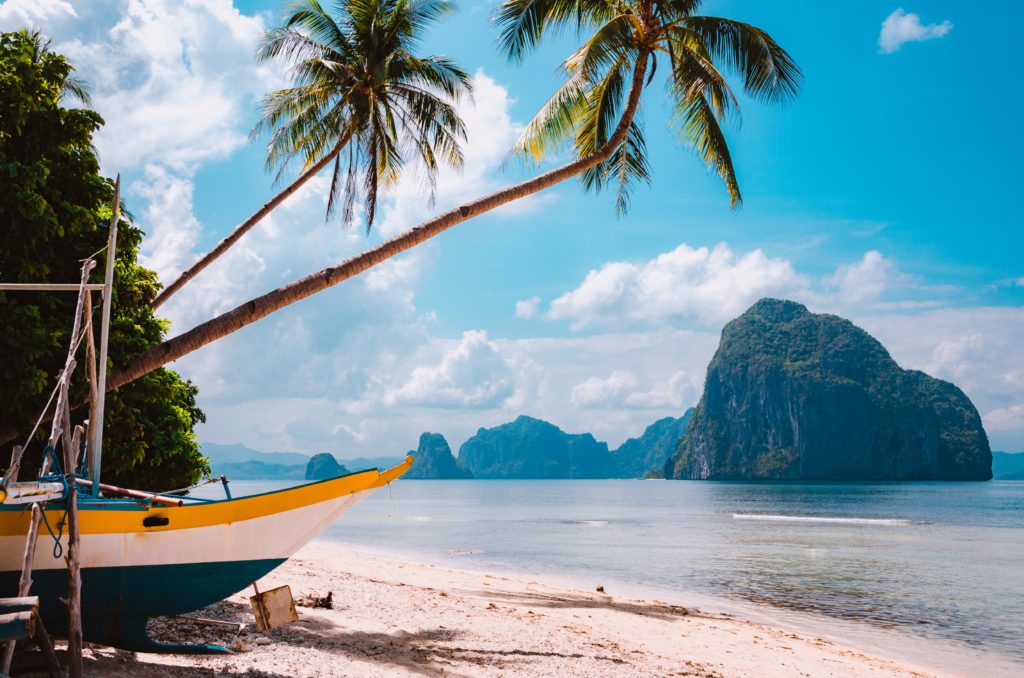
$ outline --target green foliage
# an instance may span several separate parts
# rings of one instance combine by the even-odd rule
[[[50,52],[40,35],[23,31],[0,34],[0,174],[4,188],[0,195],[0,220],[4,245],[0,250],[0,279],[9,282],[78,282],[82,260],[106,246],[113,194],[113,183],[101,177],[91,135],[104,123],[94,111],[62,106],[68,94],[83,99],[82,85],[73,78],[73,69],[63,57]],[[160,369],[107,396],[103,481],[157,490],[189,485],[209,470],[195,439],[192,427],[205,419],[196,402],[196,387],[170,370]],[[16,430],[21,443],[48,399],[66,354],[75,306],[74,293],[0,293],[0,392],[5,406],[0,411],[0,431]],[[124,365],[163,340],[168,324],[154,315],[150,305],[160,285],[154,273],[136,263],[143,232],[124,215],[119,223],[109,358],[112,365]],[[87,398],[83,341],[73,385],[72,401],[79,404]],[[102,256],[90,282],[102,282]],[[87,417],[85,408],[73,412],[74,422]],[[93,295],[98,330],[100,295]]]
[[[300,0],[290,7],[284,25],[266,34],[258,56],[262,60],[280,59],[287,64],[296,86],[268,94],[264,101],[264,117],[253,133],[271,132],[267,164],[283,172],[292,161],[301,161],[305,169],[328,157],[340,144],[343,148],[335,159],[327,212],[329,218],[341,202],[343,223],[351,223],[358,197],[365,203],[367,230],[373,225],[379,190],[395,184],[410,152],[422,162],[432,195],[439,162],[460,168],[463,158],[459,143],[465,139],[465,127],[451,103],[470,91],[469,74],[444,56],[417,57],[413,52],[429,26],[449,14],[455,5],[444,0],[343,0],[327,11],[318,0]]]
[[[781,103],[795,96],[802,76],[794,60],[764,30],[735,20],[699,15],[701,0],[504,0],[495,12],[494,23],[500,28],[499,46],[509,59],[520,63],[546,36],[570,30],[591,35],[562,65],[565,82],[535,116],[513,148],[514,154],[540,162],[543,156],[571,144],[578,160],[604,149],[619,124],[636,70],[640,68],[648,86],[653,80],[659,63],[667,63],[666,89],[673,112],[672,126],[680,142],[693,149],[704,164],[723,179],[734,207],[741,202],[741,195],[722,123],[739,116],[739,104],[722,71],[738,76],[747,95],[765,103]],[[617,189],[616,210],[621,215],[628,209],[630,190],[635,183],[651,181],[643,130],[634,117],[624,139],[609,158],[581,175],[585,190],[599,191],[612,184]]]

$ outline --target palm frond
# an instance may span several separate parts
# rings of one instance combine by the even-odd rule
[[[724,182],[730,197],[730,205],[734,208],[742,204],[742,198],[727,141],[712,106],[703,95],[695,95],[677,101],[674,121],[677,132],[682,142],[694,149],[698,156],[707,167],[717,173]]]
[[[395,184],[410,157],[422,163],[431,186],[442,164],[459,168],[463,161],[461,146],[467,132],[453,104],[471,93],[470,75],[447,56],[417,56],[415,48],[432,23],[451,13],[453,6],[448,0],[341,0],[326,7],[318,0],[299,0],[290,7],[283,25],[267,33],[260,45],[258,59],[284,61],[293,86],[267,94],[263,101],[262,118],[252,131],[253,136],[268,134],[267,163],[281,178],[292,165],[301,163],[303,170],[333,158],[332,179],[327,202],[327,219],[340,211],[345,222],[350,224],[356,207],[362,208],[367,229],[374,223],[379,196]]]
[[[719,17],[691,16],[680,23],[679,28],[696,36],[706,47],[708,53],[727,68],[734,71],[743,79],[745,89],[753,98],[770,103],[783,103],[795,97],[802,81],[802,74],[792,57],[763,30],[749,24]]]

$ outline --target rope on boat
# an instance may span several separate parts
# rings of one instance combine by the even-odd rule
[[[211,484],[218,482],[223,482],[225,476],[221,475],[216,477],[209,477],[191,486],[178,489],[161,492],[150,492],[150,494],[159,495],[173,495],[187,493],[192,490]]]
[[[39,427],[44,420],[47,412],[53,402],[54,398],[58,393],[61,387],[63,379],[63,369],[55,386],[42,410],[40,415],[28,436],[22,448],[26,450]],[[86,336],[87,328],[82,330],[74,346],[74,352],[77,353],[77,350]]]
[[[54,541],[53,557],[58,560],[63,554],[63,546],[61,541],[69,510],[70,489],[68,483],[69,476],[64,473],[56,473],[39,477],[39,482],[60,482],[64,488],[64,498],[60,501],[64,508],[63,515],[57,524],[57,533],[55,534],[49,523],[44,506],[40,507],[39,511],[43,522],[49,534]],[[49,457],[54,468],[61,469],[61,465],[53,444],[48,444],[44,449],[44,458]],[[71,482],[74,482],[73,475]]]
[[[64,513],[57,525],[59,532],[55,535],[53,529],[51,528],[47,518],[45,509],[40,508],[40,513],[43,523],[51,537],[54,538],[53,557],[58,560],[63,554],[63,547],[61,540],[68,513],[68,510],[65,502],[65,508]]]

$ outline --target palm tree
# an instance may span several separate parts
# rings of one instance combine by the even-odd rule
[[[592,191],[613,183],[619,191],[617,206],[621,213],[628,205],[628,190],[633,181],[649,179],[644,140],[636,117],[644,88],[652,82],[659,62],[667,66],[666,87],[674,111],[673,126],[681,141],[693,147],[702,161],[721,175],[734,206],[742,199],[721,123],[738,111],[738,102],[721,70],[734,72],[749,95],[766,103],[780,103],[796,95],[801,73],[791,57],[762,29],[730,19],[698,15],[701,0],[504,0],[495,14],[502,50],[512,60],[521,61],[546,35],[573,28],[591,35],[564,63],[565,81],[527,128],[514,150],[537,159],[571,140],[576,158],[564,165],[448,211],[357,256],[269,292],[163,343],[139,357],[135,363],[113,374],[108,383],[113,389],[280,309],[356,275],[467,220],[576,176]]]
[[[466,138],[463,125],[450,102],[470,92],[469,75],[444,56],[415,57],[413,51],[429,26],[451,12],[454,6],[445,0],[343,0],[334,16],[316,0],[300,0],[290,7],[284,25],[266,34],[256,57],[262,62],[279,59],[287,63],[297,85],[268,94],[263,102],[263,118],[253,131],[253,137],[270,131],[267,169],[277,169],[279,181],[289,166],[300,160],[303,166],[298,177],[159,293],[152,304],[157,308],[223,253],[305,183],[333,162],[332,180],[326,215],[330,219],[341,201],[343,222],[351,222],[357,197],[365,202],[367,230],[373,225],[379,187],[393,185],[406,161],[401,149],[411,148],[423,163],[431,189],[440,161],[458,167],[463,163],[459,142]]]

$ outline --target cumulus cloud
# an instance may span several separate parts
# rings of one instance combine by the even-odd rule
[[[405,384],[387,394],[384,399],[385,404],[413,404],[431,407],[494,407],[513,394],[514,386],[511,373],[507,364],[500,356],[484,331],[467,331],[456,345],[444,355],[438,365],[417,367]]]
[[[994,433],[1007,432],[1019,433],[1024,430],[1024,402],[1006,407],[997,409],[987,413],[984,417],[984,424],[987,430]],[[1008,451],[1018,451],[1015,449]]]
[[[635,374],[629,371],[615,370],[606,378],[591,377],[573,387],[570,396],[571,403],[582,408],[624,408],[657,409],[672,408],[679,412],[695,402],[697,390],[688,374],[684,371],[675,371],[666,382],[654,384],[650,390],[645,390],[646,385],[639,380]],[[698,381],[698,385],[704,381],[702,377]]]
[[[707,324],[722,322],[736,315],[759,298],[766,296],[791,296],[810,287],[810,279],[797,273],[789,261],[768,257],[760,248],[739,256],[724,243],[709,249],[705,247],[694,248],[684,244],[645,263],[612,262],[590,272],[579,287],[560,296],[551,303],[548,318],[571,320],[576,329],[596,324],[656,324],[668,321],[694,319]]]
[[[53,20],[65,17],[77,18],[78,14],[70,3],[65,0],[8,0],[0,4],[0,22],[5,29],[24,26],[30,26],[35,27],[46,24]]]
[[[92,21],[93,33],[82,35],[77,31],[65,36],[62,31],[54,36],[57,50],[67,55],[90,84],[94,105],[107,122],[95,138],[105,170],[126,172],[158,162],[188,174],[201,162],[225,157],[247,142],[248,126],[254,122],[253,100],[275,85],[277,77],[271,69],[256,64],[253,57],[258,39],[267,28],[261,16],[242,14],[230,0],[200,0],[184,3],[159,0],[97,3],[107,11]]]
[[[915,284],[915,278],[900,271],[894,261],[873,250],[853,263],[840,265],[833,273],[820,277],[799,273],[789,260],[767,256],[760,248],[743,254],[736,253],[724,242],[712,248],[694,248],[685,244],[650,260],[637,262],[610,262],[589,272],[578,287],[562,294],[551,302],[547,315],[550,319],[569,320],[574,330],[596,326],[612,327],[657,326],[667,323],[695,323],[710,326],[719,325],[741,313],[758,299],[768,296],[789,298],[806,303],[814,309],[840,313],[919,308],[938,304],[936,299],[886,301],[896,291],[912,291],[919,296],[937,293],[944,288],[926,288]]]
[[[824,282],[825,287],[843,302],[855,304],[878,299],[893,286],[907,281],[908,277],[898,271],[893,261],[884,257],[880,252],[873,250],[866,253],[861,260],[851,264],[839,266],[835,273],[825,277]]]
[[[516,318],[525,319],[530,319],[535,316],[541,301],[540,297],[536,296],[527,299],[517,301],[515,305],[515,314]]]
[[[146,206],[142,215],[145,228],[149,234],[139,262],[155,271],[162,280],[169,280],[183,269],[190,258],[203,227],[193,213],[193,181],[169,172],[165,166],[158,164],[150,164],[145,167],[143,177],[129,185],[128,190],[144,201]]]
[[[888,54],[898,51],[906,42],[924,41],[943,37],[953,28],[953,24],[947,20],[937,24],[923,25],[918,14],[905,12],[902,8],[898,8],[883,21],[878,41],[880,52],[884,54]]]

